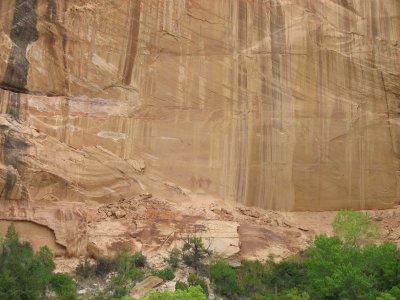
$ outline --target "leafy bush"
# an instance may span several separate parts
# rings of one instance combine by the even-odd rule
[[[300,289],[304,289],[306,286],[304,279],[307,275],[307,271],[303,263],[299,262],[294,259],[286,259],[288,260],[283,260],[277,263],[271,260],[268,263],[267,267],[270,273],[269,284],[270,288],[276,290],[280,291],[289,290],[296,288]]]
[[[103,257],[102,257],[98,259],[97,260],[95,266],[95,275],[98,277],[103,278],[109,274],[110,273],[116,270],[117,266],[115,261],[111,259]]]
[[[378,300],[396,300],[399,298],[394,297],[394,296],[387,292],[385,292],[383,293],[376,298]]]
[[[161,292],[151,291],[148,296],[147,296],[141,299],[144,300],[206,300],[207,298],[200,287],[196,286],[197,287],[189,287],[187,291],[183,290],[177,290],[174,292],[172,292],[168,290]]]
[[[307,293],[303,292],[300,292],[296,289],[291,289],[280,295],[276,294],[270,294],[260,298],[258,298],[256,299],[263,300],[308,300],[310,299]]]
[[[95,276],[96,272],[96,265],[90,262],[89,258],[87,257],[86,257],[82,260],[81,260],[76,268],[75,273],[78,277],[84,278],[86,279]]]
[[[76,284],[74,280],[70,275],[63,273],[56,273],[51,277],[50,282],[50,290],[55,292],[57,296],[57,299],[62,300],[73,300],[77,298],[77,295]]]
[[[189,266],[193,268],[197,271],[201,270],[200,269],[203,265],[203,261],[207,256],[211,256],[212,255],[212,251],[211,251],[205,247],[201,238],[195,237],[191,237],[186,240],[182,249],[182,252],[183,260],[187,266]]]
[[[343,241],[345,245],[350,246],[360,246],[361,243],[381,237],[379,226],[377,224],[373,224],[369,216],[361,212],[348,210],[343,210],[338,212],[336,216],[332,225],[335,230]]]
[[[153,274],[166,281],[169,281],[174,279],[175,277],[175,271],[171,267],[167,267],[161,270],[155,270],[153,273]]]
[[[118,256],[116,263],[116,270],[117,274],[111,280],[110,284],[106,288],[104,293],[115,298],[120,298],[124,296],[128,295],[131,285],[136,282],[143,280],[144,276],[144,272],[136,266],[144,266],[146,263],[146,258],[142,254],[138,252],[130,255],[128,251],[122,251]]]
[[[208,298],[209,293],[208,286],[206,280],[202,277],[201,277],[196,274],[190,274],[188,277],[188,282],[189,286],[200,286],[203,291],[203,292]]]
[[[227,262],[220,260],[210,265],[210,278],[214,285],[214,288],[217,293],[230,299],[236,299],[241,293],[241,287],[238,281],[237,274],[233,268],[229,266]]]
[[[169,252],[169,256],[167,260],[166,261],[170,267],[175,269],[179,267],[178,266],[180,261],[181,252],[179,249],[175,248],[174,248]]]
[[[388,292],[397,299],[400,299],[400,288],[397,286],[395,286],[391,288]]]
[[[364,267],[369,264],[364,260],[362,250],[354,247],[349,248],[344,245],[339,238],[333,237],[319,236],[314,240],[314,245],[307,250],[307,256],[305,260],[305,264],[307,271],[308,285],[311,297],[317,299],[375,299],[376,293],[374,286],[374,278]]]
[[[175,290],[182,290],[187,291],[189,287],[187,284],[179,280],[178,280],[175,285]]]
[[[142,268],[146,266],[147,261],[146,257],[141,253],[143,252],[135,252],[131,257],[131,261],[133,266],[137,268]]]
[[[237,268],[238,278],[244,295],[248,297],[260,297],[269,293],[270,292],[275,292],[274,288],[271,284],[271,269],[268,264],[262,264],[261,262],[257,261],[252,262],[248,261],[244,261],[238,269]],[[224,268],[228,268],[225,265]]]
[[[43,247],[36,253],[34,253],[31,244],[27,242],[21,242],[13,224],[8,227],[6,237],[0,241],[0,299],[9,300],[27,300],[46,299],[48,296],[48,291],[53,290],[58,294],[60,299],[75,299],[76,291],[73,281],[67,274],[59,275],[53,273],[55,266],[52,253],[47,247]]]

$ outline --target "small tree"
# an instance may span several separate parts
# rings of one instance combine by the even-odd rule
[[[181,251],[177,248],[173,248],[169,253],[168,259],[166,259],[166,261],[170,267],[174,269],[178,268],[179,263],[180,259]]]
[[[381,237],[379,225],[372,223],[372,222],[369,216],[361,212],[349,210],[343,210],[338,212],[335,218],[333,223],[333,227],[346,246],[359,247],[361,243],[367,241],[365,240],[377,239]]]
[[[191,237],[186,240],[182,249],[182,254],[183,260],[185,264],[193,268],[197,271],[203,266],[203,261],[207,256],[211,256],[212,255],[212,251],[205,247],[201,238],[197,237]]]

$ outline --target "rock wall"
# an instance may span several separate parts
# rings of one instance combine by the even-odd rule
[[[165,178],[194,193],[209,194],[248,205],[277,210],[328,210],[346,207],[367,209],[391,207],[399,201],[399,144],[400,56],[400,2],[396,0],[41,0],[1,0],[0,8],[0,110],[19,120],[19,126],[34,129],[58,146],[45,156],[48,145],[34,142],[44,148],[28,147],[4,134],[0,179],[4,177],[3,199],[36,200],[55,197],[61,202],[88,201],[110,202],[147,190],[133,179],[138,160],[160,178]],[[34,167],[25,161],[27,156],[38,163]],[[48,168],[39,167],[39,163],[47,163]]]

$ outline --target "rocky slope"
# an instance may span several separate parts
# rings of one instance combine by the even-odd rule
[[[393,208],[399,201],[399,187],[400,13],[400,3],[396,0],[145,0],[2,0],[0,4],[0,220],[0,231],[11,220],[18,219],[21,230],[38,237],[37,243],[51,243],[57,253],[101,255],[116,250],[123,242],[134,248],[152,251],[178,243],[179,236],[196,233],[214,239],[214,246],[227,254],[260,255],[273,251],[282,255],[301,247],[313,230],[302,227],[302,213],[274,213],[268,210],[246,209],[244,205],[280,211],[321,211],[349,207],[359,209]],[[310,227],[319,231],[317,223]]]

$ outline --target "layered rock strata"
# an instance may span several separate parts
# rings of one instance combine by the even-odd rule
[[[360,209],[391,208],[399,202],[399,183],[400,17],[400,3],[396,0],[217,0],[2,0],[0,4],[0,127],[0,213],[3,219],[29,220],[54,231],[55,241],[69,254],[84,253],[91,244],[93,251],[107,251],[107,247],[94,247],[91,238],[105,234],[106,225],[95,225],[103,215],[95,211],[101,206],[130,200],[150,192],[156,199],[173,203],[195,203],[199,195],[272,210],[332,210],[345,207]],[[239,226],[234,216],[228,223],[211,223],[204,225],[202,220],[191,220],[189,224],[205,226],[212,235],[222,236],[226,227],[228,237],[255,230],[252,226]],[[185,213],[180,213],[163,234],[160,228],[153,229],[160,235],[185,228]],[[138,222],[133,229],[125,224],[121,232],[138,232],[151,224]],[[239,245],[236,241],[225,250],[230,253]],[[159,215],[148,220],[165,220]]]

